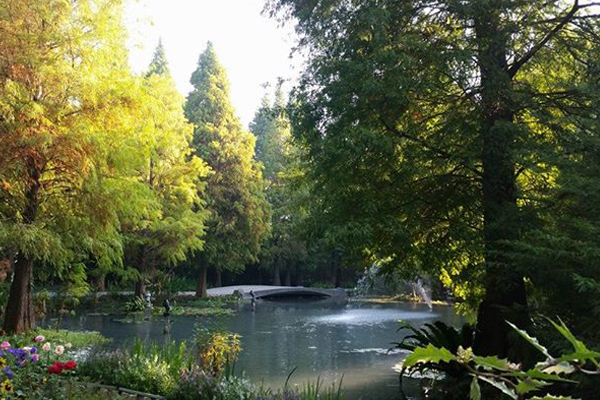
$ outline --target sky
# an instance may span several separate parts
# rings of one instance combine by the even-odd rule
[[[243,124],[247,126],[252,119],[265,92],[264,83],[276,83],[278,76],[294,82],[300,72],[301,62],[297,56],[290,60],[291,51],[295,43],[296,37],[291,26],[282,26],[275,20],[261,14],[265,0],[128,0],[125,19],[129,32],[130,63],[135,72],[142,72],[147,68],[159,39],[163,42],[172,75],[180,92],[185,96],[192,89],[188,79],[196,68],[199,56],[204,50],[208,41],[212,41],[222,64],[226,68],[230,82],[232,102]]]

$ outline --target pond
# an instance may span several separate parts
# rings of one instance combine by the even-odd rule
[[[397,333],[398,320],[406,320],[418,325],[438,320],[457,325],[461,322],[450,306],[434,306],[432,311],[424,304],[380,304],[349,302],[340,304],[330,300],[311,301],[304,299],[288,299],[275,301],[258,301],[254,313],[248,304],[240,304],[235,316],[218,319],[223,328],[241,335],[243,351],[236,366],[237,371],[243,370],[252,381],[273,388],[281,388],[290,372],[296,368],[289,383],[301,385],[308,381],[314,381],[319,377],[329,385],[343,377],[343,385],[348,399],[394,399],[398,394],[398,374],[392,369],[406,354],[390,350],[393,342],[401,340],[405,333]],[[112,339],[117,346],[137,338],[147,341],[186,340],[191,338],[196,328],[216,324],[205,318],[186,316],[172,317],[171,334],[163,334],[164,320],[161,316],[138,323],[121,323],[113,316],[88,315],[68,318],[63,321],[63,328],[78,330],[95,330]]]

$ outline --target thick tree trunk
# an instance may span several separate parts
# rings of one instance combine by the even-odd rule
[[[287,267],[284,282],[284,286],[291,286],[291,269]]]
[[[204,298],[208,297],[207,292],[207,267],[204,263],[200,268],[200,270],[197,279],[196,297],[200,298]]]
[[[481,76],[481,99],[482,111],[481,132],[482,140],[484,235],[486,272],[485,283],[485,295],[479,309],[474,350],[478,355],[496,355],[502,358],[508,356],[510,346],[509,339],[510,328],[506,320],[525,328],[529,320],[526,294],[523,277],[514,267],[507,255],[508,243],[518,238],[515,165],[513,159],[516,129],[513,123],[512,93],[511,80],[508,72],[506,44],[508,39],[505,32],[501,32],[499,28],[500,12],[481,12],[474,26],[480,48],[479,61]]]
[[[34,260],[20,252],[16,255],[16,261],[14,265],[14,272],[9,297],[6,308],[4,325],[3,329],[9,334],[18,333],[31,330],[35,327],[35,316],[33,307],[31,286],[32,282]],[[28,158],[28,170],[29,186],[25,196],[26,202],[23,211],[23,222],[26,224],[33,224],[36,220],[39,207],[38,193],[41,186],[40,181],[41,176],[40,170],[34,158]]]
[[[218,287],[222,287],[222,272],[219,270],[217,270],[216,273],[215,286]]]
[[[28,331],[35,328],[35,319],[32,298],[31,287],[31,283],[33,268],[33,259],[24,256],[20,253],[14,266],[14,274],[6,309],[4,325],[4,330],[10,334],[15,334]]]
[[[276,260],[275,263],[273,271],[273,274],[272,285],[277,286],[281,286],[280,267],[279,260]]]

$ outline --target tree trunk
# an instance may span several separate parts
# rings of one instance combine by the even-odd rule
[[[142,278],[136,282],[135,291],[135,296],[137,297],[144,298],[144,294],[146,293],[146,283],[144,278]]]
[[[216,274],[215,286],[218,287],[222,287],[222,273],[219,269],[218,271],[217,269]]]
[[[291,286],[291,268],[287,268],[286,271],[284,282],[284,286]]]
[[[135,296],[138,297],[144,298],[146,291],[147,266],[146,263],[146,249],[143,244],[140,250],[139,260],[139,264],[140,279],[136,282],[135,291]]]
[[[201,298],[206,298],[208,297],[207,292],[207,266],[203,264],[200,268],[200,269],[197,280],[196,297]]]
[[[526,294],[523,277],[514,267],[507,255],[508,247],[507,243],[518,239],[515,168],[513,157],[516,128],[513,123],[514,117],[512,106],[512,82],[508,72],[506,47],[507,39],[506,34],[499,29],[500,11],[478,12],[479,18],[475,21],[475,31],[479,45],[479,62],[481,77],[481,103],[482,109],[481,132],[483,147],[482,161],[483,169],[483,198],[485,261],[486,274],[484,299],[479,308],[474,349],[477,355],[495,355],[503,358],[508,356],[510,346],[508,321],[525,328],[529,320]]]
[[[105,274],[101,274],[96,277],[96,291],[98,292],[102,292],[106,291],[106,276]]]
[[[28,331],[35,328],[35,319],[33,307],[31,288],[31,282],[34,260],[19,253],[17,260],[14,266],[14,274],[6,309],[4,325],[4,330],[9,334],[16,334]]]
[[[279,260],[276,260],[275,263],[273,271],[273,276],[272,285],[277,286],[281,286],[280,269],[280,267]]]
[[[35,316],[33,307],[31,286],[32,282],[34,260],[20,252],[16,256],[13,278],[5,312],[4,330],[10,334],[15,334],[30,330],[35,328]],[[26,203],[23,212],[23,220],[24,224],[33,224],[36,220],[39,207],[38,193],[41,186],[40,181],[41,175],[40,170],[34,158],[30,157],[27,161],[28,167],[28,182],[29,186],[25,194]]]

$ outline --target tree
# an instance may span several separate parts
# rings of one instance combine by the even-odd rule
[[[295,264],[305,256],[306,251],[303,241],[298,235],[298,225],[300,220],[298,212],[298,203],[288,174],[293,173],[293,152],[289,122],[285,113],[285,101],[281,86],[280,81],[276,89],[275,101],[273,105],[266,94],[250,125],[250,131],[257,137],[255,159],[262,164],[267,185],[266,190],[266,197],[272,210],[271,223],[271,235],[260,251],[261,266],[273,272],[272,284],[278,286],[282,284],[281,273],[286,272],[284,283],[287,286],[291,285],[291,274]]]
[[[264,194],[264,182],[259,166],[253,159],[255,142],[254,135],[242,129],[229,98],[229,84],[224,69],[218,60],[213,45],[209,42],[205,51],[201,54],[196,71],[192,74],[191,81],[194,88],[188,96],[185,107],[185,113],[189,121],[195,125],[193,144],[195,154],[206,162],[213,171],[206,182],[206,205],[211,214],[207,224],[208,228],[203,252],[197,252],[195,262],[199,269],[197,296],[206,297],[206,276],[208,267],[215,268],[218,273],[222,271],[239,271],[244,269],[245,265],[255,261],[261,245],[268,234],[270,213]]]
[[[152,60],[149,66],[148,70],[145,75],[147,77],[154,75],[162,76],[166,76],[170,77],[170,71],[168,66],[168,62],[163,44],[160,38],[158,44],[154,52]]]
[[[0,3],[0,250],[14,258],[14,271],[5,316],[4,331],[16,333],[33,328],[35,324],[32,302],[32,289],[35,266],[52,267],[53,276],[69,280],[69,286],[82,288],[71,279],[85,279],[85,264],[89,259],[99,264],[119,264],[122,254],[122,243],[119,231],[119,210],[132,209],[137,205],[139,188],[124,178],[135,166],[136,148],[130,139],[133,135],[137,108],[137,88],[135,80],[128,70],[121,15],[121,3],[114,0],[83,0],[75,3],[58,0],[23,1],[17,0]]]
[[[510,348],[508,320],[523,328],[530,323],[524,278],[532,271],[519,265],[511,254],[522,239],[538,194],[551,169],[539,160],[547,137],[567,130],[572,118],[587,110],[573,105],[585,104],[587,96],[571,87],[579,82],[579,70],[587,67],[586,52],[598,42],[598,25],[588,12],[593,2],[533,1],[349,1],[306,2],[291,0],[272,0],[267,9],[273,14],[282,13],[296,17],[302,45],[309,47],[310,61],[293,100],[298,106],[291,112],[295,133],[305,141],[312,175],[331,220],[338,224],[345,242],[380,259],[390,257],[392,267],[441,273],[461,297],[479,306],[475,350],[478,354],[506,356]],[[566,64],[572,68],[560,68],[560,78],[552,68]],[[545,118],[558,113],[560,118]]]
[[[143,114],[138,131],[138,138],[144,157],[143,168],[140,168],[136,178],[149,189],[149,201],[143,217],[130,221],[125,225],[128,247],[129,261],[140,271],[135,293],[139,297],[145,293],[147,280],[155,269],[163,265],[171,265],[184,260],[190,252],[202,249],[207,213],[201,200],[204,188],[203,180],[208,174],[208,167],[202,160],[191,154],[191,143],[193,128],[186,120],[183,111],[183,98],[177,91],[170,75],[162,43],[160,41],[144,79],[143,92]]]

